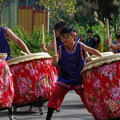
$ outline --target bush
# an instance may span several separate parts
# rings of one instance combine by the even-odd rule
[[[22,40],[23,40],[31,52],[32,53],[42,52],[41,48],[40,50],[40,46],[42,39],[42,32],[41,28],[38,28],[34,27],[33,32],[32,34],[28,33],[20,26],[15,26],[17,27],[12,28],[12,31]],[[91,29],[93,30],[94,34],[99,34],[101,38],[101,40],[104,44],[104,52],[108,51],[109,48],[108,47],[106,44],[105,39],[107,38],[106,33],[106,28],[101,26],[99,26],[95,25],[97,26],[92,26]],[[21,49],[15,42],[11,40],[10,44],[11,50],[11,56],[14,57],[22,55],[21,52],[20,54]],[[87,27],[86,28],[82,26],[80,26],[76,23],[73,23],[73,25],[77,28],[78,32],[78,35],[83,34],[87,35],[86,34],[86,31],[91,28],[87,25]],[[52,39],[53,39],[52,37],[53,35],[47,32],[49,31],[45,30],[45,41],[47,45],[50,44]],[[54,53],[53,49],[51,52],[50,50],[50,55],[53,55],[53,51]],[[113,35],[113,40],[115,40],[115,38],[113,34],[112,37]]]
[[[42,39],[42,32],[41,28],[38,28],[34,27],[33,32],[32,34],[28,33],[20,26],[14,26],[16,27],[12,28],[12,31],[22,40],[23,40],[31,52],[32,53],[42,52],[41,48],[40,50],[40,46]],[[22,55],[21,52],[20,54],[21,49],[12,39],[10,42],[11,54],[11,56],[14,57]],[[47,32],[47,30],[45,30],[45,40],[46,44],[50,44],[50,43],[52,39],[52,35]],[[49,53],[51,54],[54,52],[52,51]]]

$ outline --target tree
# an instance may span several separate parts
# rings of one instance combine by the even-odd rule
[[[38,2],[36,3],[42,6],[44,6],[44,8],[50,11],[50,15],[51,17],[55,17],[59,22],[60,18],[60,14],[59,13],[63,14],[70,17],[72,14],[76,12],[75,8],[76,0],[41,0]]]
[[[113,26],[115,29],[115,31],[119,29],[120,21],[120,0],[39,0],[38,4],[41,5],[43,5],[45,9],[49,9],[50,11],[50,16],[52,16],[52,18],[49,22],[54,24],[56,22],[52,20],[58,20],[63,19],[69,23],[72,24],[70,23],[76,22],[81,26],[87,27],[88,25],[91,26],[97,25],[104,26],[105,23],[104,18],[108,18],[111,26]]]
[[[5,8],[8,1],[9,0],[0,0],[0,26],[2,22],[2,10]]]
[[[110,22],[110,26],[111,25],[115,27],[119,22],[120,18],[119,19],[120,13],[120,0],[105,0],[107,1],[103,0],[77,0],[76,9],[75,19],[74,20],[81,25],[85,26],[88,25],[92,26],[97,24],[98,25],[102,25],[106,22],[104,22],[104,18],[108,18]]]

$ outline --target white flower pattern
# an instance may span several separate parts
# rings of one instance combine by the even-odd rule
[[[40,60],[35,60],[19,63],[16,65],[12,65],[10,68],[13,75],[14,86],[14,90],[16,91],[14,96],[13,105],[21,105],[30,103],[38,101],[38,98],[41,97],[43,98],[41,99],[49,99],[49,98],[54,87],[57,79],[58,77],[57,71],[55,67],[52,67],[51,63],[51,59],[42,59]]]

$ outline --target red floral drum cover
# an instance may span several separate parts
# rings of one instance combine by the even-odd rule
[[[120,117],[120,61],[112,62],[112,58],[115,59],[114,57],[116,57],[116,55],[111,55],[110,59],[107,57],[102,58],[104,59],[100,59],[97,61],[93,61],[92,65],[96,63],[96,65],[98,61],[98,67],[97,65],[93,66],[91,66],[91,70],[90,67],[86,65],[89,69],[82,72],[83,77],[83,81],[85,89],[85,94],[88,107],[96,120],[103,120],[115,118]],[[104,63],[104,60],[108,61],[108,63],[100,65],[100,61],[103,61]],[[120,59],[120,53],[117,58],[116,59]],[[89,65],[91,64],[89,63],[88,63]]]
[[[14,87],[15,93],[13,103],[13,105],[22,105],[27,104],[38,101],[38,98],[41,97],[42,97],[42,100],[48,100],[55,85],[57,78],[58,77],[56,68],[51,65],[51,58],[45,58],[43,57],[42,59],[39,55],[40,58],[34,59],[35,60],[30,60],[25,62],[21,62],[14,65],[10,65],[10,68],[13,75]]]
[[[2,108],[11,107],[12,105],[14,93],[13,82],[12,75],[10,71],[8,63],[4,60],[0,60],[0,108]]]

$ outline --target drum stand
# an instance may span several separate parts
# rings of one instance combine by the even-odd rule
[[[15,116],[13,115],[12,111],[12,107],[7,107],[5,108],[0,108],[0,111],[8,109],[8,113],[10,120],[17,120]]]
[[[42,100],[42,97],[39,97],[38,100],[39,101],[34,104],[30,106],[29,111],[32,111],[33,106],[34,107],[38,107],[38,108],[40,115],[43,115],[44,113],[43,104],[44,106],[45,102],[49,101],[47,100]]]
[[[47,100],[42,100],[42,97],[37,98],[39,99],[37,103],[33,105],[30,106],[29,111],[32,111],[33,106],[34,107],[38,107],[38,108],[40,115],[43,115],[44,113],[43,104],[44,106],[45,102],[49,101]],[[61,108],[61,106],[59,110],[56,110],[56,112],[60,112]]]
[[[120,120],[120,117],[116,117],[118,118],[106,119],[107,120]]]
[[[17,112],[17,108],[25,106],[30,106],[29,111],[32,111],[33,106],[34,107],[38,107],[38,108],[40,115],[43,115],[44,112],[43,107],[44,103],[48,101],[49,100],[42,100],[42,97],[39,97],[37,102],[30,103],[23,105],[16,105],[18,106],[14,105],[13,106],[13,113],[16,113]]]

